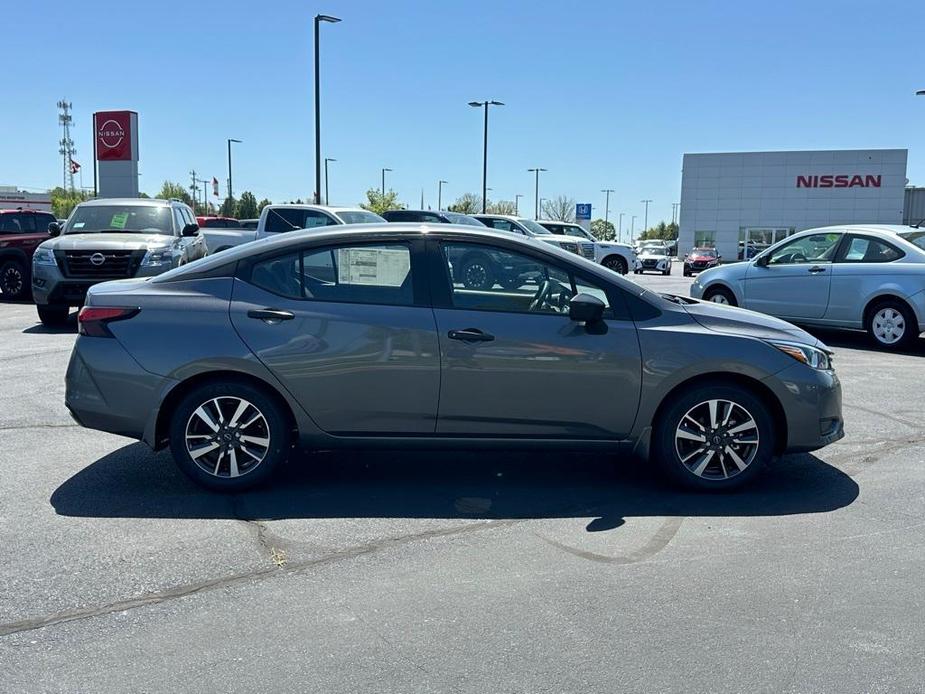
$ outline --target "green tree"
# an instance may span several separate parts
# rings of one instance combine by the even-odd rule
[[[573,222],[575,219],[575,211],[576,205],[575,200],[564,195],[560,195],[555,198],[543,201],[542,210],[543,218],[555,221]]]
[[[397,194],[393,189],[384,194],[378,188],[372,188],[367,191],[367,202],[359,204],[362,208],[380,215],[388,210],[403,209],[406,207],[397,200]]]
[[[450,211],[465,214],[474,214],[482,212],[482,199],[479,195],[471,193],[466,193],[461,196],[452,204],[446,208]]]
[[[258,215],[264,208],[265,207],[272,204],[272,202],[265,198],[259,202],[258,207]]]
[[[615,239],[616,231],[613,223],[599,218],[592,221],[591,223],[590,230],[592,235],[599,240],[606,241],[611,241]]]
[[[182,185],[178,183],[169,181],[164,181],[162,187],[156,196],[159,199],[178,199],[193,207],[193,201],[187,189]]]
[[[58,218],[66,218],[77,204],[93,197],[90,193],[80,190],[69,191],[64,188],[59,186],[49,191],[53,214]]]
[[[254,195],[249,191],[243,191],[237,203],[234,216],[238,219],[251,219],[257,217],[258,211],[257,201]]]
[[[516,212],[516,207],[513,201],[500,200],[500,201],[490,203],[487,207],[487,212],[495,214],[514,215]]]
[[[228,217],[235,217],[237,202],[234,197],[226,197],[223,202],[218,212],[219,216]]]
[[[638,237],[641,240],[647,240],[651,239],[658,240],[675,241],[678,237],[678,225],[675,223],[667,223],[661,220],[660,222],[641,233]]]

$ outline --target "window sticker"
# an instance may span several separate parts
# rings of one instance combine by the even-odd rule
[[[84,227],[85,226],[85,222],[75,222],[73,226],[74,229],[79,229]]]
[[[383,249],[343,248],[338,250],[338,284],[344,284],[401,287],[410,270],[410,252],[405,249]]]
[[[118,213],[113,215],[110,223],[110,227],[116,229],[124,229],[128,220],[128,215],[127,211],[122,213]]]

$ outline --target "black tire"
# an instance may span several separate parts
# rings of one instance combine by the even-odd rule
[[[623,257],[616,255],[612,255],[605,258],[604,259],[601,264],[609,269],[622,275],[628,274],[628,266],[626,261]]]
[[[642,274],[642,270],[634,270],[634,274]]]
[[[69,307],[57,305],[36,305],[37,313],[42,324],[49,327],[59,327],[66,324],[69,316]]]
[[[480,253],[476,253],[465,257],[462,262],[459,275],[457,279],[468,289],[474,289],[483,290],[490,289],[495,284],[495,274],[492,263],[488,257]]]
[[[652,451],[653,461],[664,475],[674,483],[699,491],[720,491],[734,489],[746,484],[762,471],[773,459],[775,447],[775,431],[773,417],[764,402],[744,387],[731,384],[712,386],[694,386],[679,393],[661,412],[653,430]],[[707,431],[703,432],[707,449],[697,452],[701,442],[675,437],[682,421],[688,422],[687,415],[702,419],[702,424],[709,424],[710,400],[734,404],[726,425],[716,429],[717,442]],[[716,421],[721,424],[729,408],[729,404],[719,404]],[[734,460],[730,450],[746,465],[742,469]],[[738,444],[731,441],[750,441],[754,437],[755,444]],[[700,432],[692,425],[685,425],[685,431]],[[755,426],[749,426],[748,414]],[[735,433],[742,425],[748,428]]]
[[[662,274],[665,276],[670,276],[671,272],[671,267],[669,266]]]
[[[683,272],[683,276],[686,277],[690,277],[692,274],[690,270],[684,269]]]
[[[703,295],[704,300],[722,304],[723,303],[733,306],[737,306],[737,302],[735,297],[731,291],[724,287],[711,287]],[[721,298],[725,300],[718,300]]]
[[[18,300],[24,298],[30,289],[30,280],[28,270],[24,264],[18,260],[8,260],[0,264],[0,292],[7,300]]]
[[[287,419],[281,406],[261,389],[249,384],[231,381],[205,384],[189,392],[170,415],[169,436],[171,450],[174,460],[182,472],[199,485],[218,492],[239,492],[262,485],[288,456],[291,443],[291,433]],[[187,446],[188,433],[192,445],[201,440],[204,444],[198,447],[216,446],[194,459]],[[241,400],[249,404],[235,426],[228,426],[234,419],[234,413]],[[212,423],[221,427],[214,432],[204,418],[194,415],[201,406]],[[265,447],[250,441],[269,439]],[[220,423],[216,407],[216,401],[223,416]],[[232,476],[232,460],[239,476]],[[257,413],[261,416],[244,428]],[[240,436],[252,439],[245,442]],[[218,474],[210,471],[214,466]],[[261,458],[254,462],[258,454]]]
[[[865,327],[869,337],[878,348],[889,350],[906,349],[917,340],[920,331],[915,315],[905,303],[896,299],[885,299],[870,306],[866,312]],[[897,329],[901,329],[901,335],[897,337]],[[887,326],[893,326],[887,331]]]

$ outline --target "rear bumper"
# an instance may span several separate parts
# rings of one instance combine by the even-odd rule
[[[817,450],[844,437],[844,423],[842,411],[842,398],[840,382],[835,372],[820,371],[798,363],[763,381],[773,390],[782,405],[787,425],[787,437],[784,452],[792,453]]]
[[[142,440],[151,414],[156,411],[167,379],[144,370],[125,350],[116,339],[95,337],[79,336],[72,352],[66,375],[65,405],[77,423],[85,427]]]

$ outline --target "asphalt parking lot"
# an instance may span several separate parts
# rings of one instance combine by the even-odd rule
[[[33,305],[0,303],[0,691],[62,691],[573,692],[652,691],[892,692],[925,690],[925,579],[925,428],[921,415],[925,339],[909,353],[893,355],[871,350],[863,334],[819,333],[833,347],[844,390],[847,437],[818,453],[785,457],[747,490],[730,495],[698,495],[667,489],[640,464],[587,454],[325,453],[290,466],[272,488],[241,496],[216,496],[198,489],[179,474],[166,453],[154,454],[137,442],[76,427],[63,407],[64,373],[76,328],[53,331],[39,326]],[[673,277],[650,275],[633,278],[653,288],[687,295],[689,282],[676,263]]]

